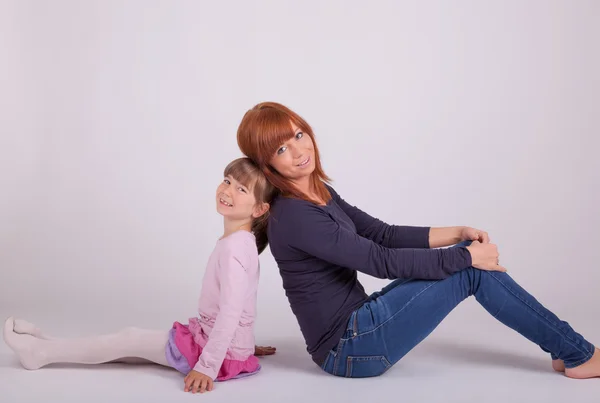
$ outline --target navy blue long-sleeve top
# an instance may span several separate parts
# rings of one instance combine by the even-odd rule
[[[442,279],[471,265],[471,255],[465,247],[438,249],[429,249],[429,227],[420,227],[391,225],[371,216],[343,200],[331,186],[327,186],[333,198],[324,206],[298,199],[280,196],[273,202],[268,227],[268,237],[271,251],[278,265],[286,295],[306,342],[307,350],[315,362],[320,363],[331,349],[335,347],[345,330],[350,314],[364,303],[368,296],[357,278],[358,271],[383,279],[411,278],[416,279]]]

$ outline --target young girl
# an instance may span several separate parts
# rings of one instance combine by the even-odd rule
[[[217,189],[215,198],[217,211],[224,217],[224,234],[216,243],[205,271],[199,303],[198,317],[190,319],[187,326],[176,321],[170,331],[163,331],[128,328],[113,334],[80,339],[58,339],[44,336],[42,332],[31,323],[10,317],[6,322],[3,331],[5,342],[18,355],[22,366],[31,370],[55,363],[95,364],[118,361],[127,362],[126,357],[139,358],[173,368],[185,374],[184,391],[201,392],[213,390],[213,381],[222,381],[254,374],[261,369],[256,355],[270,355],[276,351],[271,347],[255,347],[253,330],[256,313],[256,299],[259,276],[259,254],[267,247],[266,225],[270,204],[276,192],[260,170],[247,157],[233,160],[224,170],[224,179]]]

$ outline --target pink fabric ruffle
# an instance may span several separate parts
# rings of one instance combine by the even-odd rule
[[[189,368],[193,369],[197,362],[202,352],[202,346],[194,339],[194,334],[201,330],[197,320],[190,319],[189,325],[185,325],[178,322],[174,322],[173,329],[175,330],[174,339],[175,344],[180,353],[187,361]],[[259,371],[260,367],[259,361],[256,356],[252,355],[245,360],[234,360],[225,358],[215,380],[220,381],[251,375]]]

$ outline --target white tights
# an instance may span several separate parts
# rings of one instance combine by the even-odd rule
[[[140,359],[169,367],[165,353],[165,348],[168,341],[168,331],[148,330],[130,327],[111,334],[82,338],[62,339],[45,336],[34,324],[10,317],[5,323],[3,333],[5,342],[18,356],[23,367],[32,370],[55,363],[97,364],[117,361],[135,363]]]

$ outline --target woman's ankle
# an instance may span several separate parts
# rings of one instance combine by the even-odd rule
[[[572,368],[566,368],[565,373],[566,376],[571,378],[578,379],[584,379],[596,377],[600,377],[600,351],[596,348],[591,358],[582,364]]]

